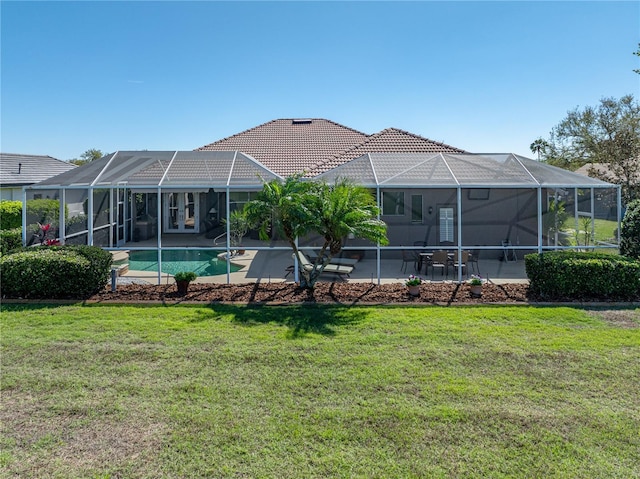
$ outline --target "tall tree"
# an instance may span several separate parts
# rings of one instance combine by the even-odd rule
[[[603,168],[591,167],[590,174],[606,181],[622,185],[623,198],[627,202],[638,197],[640,190],[640,105],[630,94],[619,99],[611,98],[602,99],[599,106],[573,110],[552,130],[544,156],[547,163],[573,170],[585,164],[602,164]]]
[[[87,150],[81,154],[79,159],[77,158],[68,161],[79,166],[85,164],[98,159],[104,156],[101,150],[92,148]]]
[[[272,228],[286,239],[297,257],[301,254],[295,239],[317,233],[323,240],[323,244],[311,270],[301,269],[301,286],[309,289],[313,288],[323,270],[333,257],[341,252],[345,239],[350,235],[382,244],[388,244],[386,233],[386,224],[378,219],[379,209],[371,192],[346,180],[339,181],[332,185],[321,182],[304,181],[298,176],[288,177],[283,184],[276,180],[266,183],[257,198],[246,205],[246,212],[252,223],[259,226],[260,237],[264,240],[268,239]]]
[[[532,152],[537,154],[537,158],[539,162],[541,159],[541,154],[545,155],[546,151],[546,150],[549,146],[548,142],[541,138],[537,138],[530,146],[530,148]]]

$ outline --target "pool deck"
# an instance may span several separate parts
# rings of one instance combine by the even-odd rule
[[[295,282],[294,274],[288,273],[287,268],[294,264],[289,251],[266,251],[246,250],[244,254],[234,255],[231,259],[232,263],[241,267],[240,271],[214,276],[201,276],[196,279],[195,283],[213,283],[224,284],[228,282],[232,284],[248,283]],[[480,275],[496,284],[505,283],[527,283],[523,260],[508,262],[487,259],[479,261]],[[353,271],[348,278],[330,274],[323,274],[319,281],[338,282],[358,282],[377,283],[376,259],[363,259],[357,263]],[[385,259],[380,261],[381,278],[380,284],[401,283],[411,274],[417,274],[409,264],[404,273],[401,268],[402,264],[400,260]],[[173,275],[163,273],[159,276],[157,272],[127,270],[121,276],[125,278],[142,280],[153,284],[174,284]],[[423,271],[419,276],[426,280],[438,282],[455,280],[450,270],[448,277],[443,277],[438,273],[432,278],[431,271],[426,276]],[[221,261],[226,261],[226,253],[221,253],[219,257]]]

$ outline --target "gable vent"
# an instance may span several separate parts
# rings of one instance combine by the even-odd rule
[[[293,119],[292,121],[292,125],[310,124],[312,123],[312,119]]]

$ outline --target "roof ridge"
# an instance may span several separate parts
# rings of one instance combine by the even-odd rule
[[[391,127],[378,133],[382,133],[388,131],[397,131],[429,142],[452,149],[456,150],[460,153],[471,153],[467,151],[439,141],[434,140],[399,128]]]
[[[353,128],[325,118],[312,118],[293,117],[289,118],[277,118],[244,130],[229,136],[220,139],[195,149],[194,151],[201,151],[212,145],[223,142],[248,133],[274,123],[284,121],[292,121],[304,119],[304,120],[319,121],[330,123],[341,128],[355,133],[361,135],[369,136],[369,135]]]
[[[330,158],[326,160],[319,162],[315,164],[310,168],[309,172],[311,172],[325,164],[348,153],[349,152],[354,150],[364,145],[373,139],[386,130],[381,130],[381,131],[367,136],[363,141],[344,150]]]
[[[200,147],[197,148],[193,151],[200,151],[210,146],[233,138],[247,133],[275,122],[281,120],[274,119],[247,129],[220,139]]]
[[[416,134],[399,128],[389,127],[367,136],[367,138],[360,143],[353,146],[326,160],[314,164],[309,170],[310,173],[335,160],[351,152],[364,146],[368,143],[388,132],[397,132],[440,146],[448,148],[453,150],[457,150],[456,153],[461,154],[469,153],[469,152],[442,142],[435,141],[417,134]]]
[[[351,127],[342,124],[334,121],[332,120],[319,118],[318,120],[322,120],[348,130],[349,130],[358,134],[364,135],[368,137],[372,135],[368,134]]]
[[[59,161],[63,161],[49,155],[28,154],[20,153],[8,153],[0,152],[0,157],[13,157],[34,158],[49,158],[54,159]]]

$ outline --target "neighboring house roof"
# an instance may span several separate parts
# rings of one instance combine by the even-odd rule
[[[197,150],[238,150],[250,155],[281,176],[288,176],[292,174],[306,172],[308,176],[316,175],[368,152],[428,153],[436,152],[463,153],[466,151],[391,127],[373,135],[366,134],[326,119],[278,119],[263,124],[237,134],[202,147]]]
[[[77,167],[73,164],[48,156],[5,153],[0,153],[0,186],[7,187],[19,187],[34,184]]]
[[[604,177],[610,177],[612,173],[611,173],[609,165],[606,163],[588,163],[575,170],[576,173],[591,177],[597,177],[589,173],[593,170],[600,175]],[[636,176],[636,180],[640,180],[640,170]],[[637,166],[640,161],[638,158],[635,162]]]
[[[592,167],[598,171],[606,173],[608,169],[607,165],[602,163],[588,163],[575,170],[576,173],[581,174],[585,176],[590,176],[592,175],[589,175],[589,171]]]

